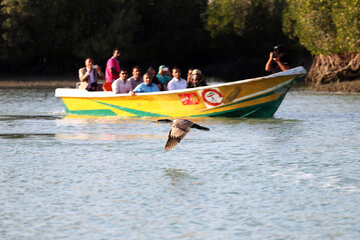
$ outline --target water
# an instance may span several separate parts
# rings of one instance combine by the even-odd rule
[[[195,119],[199,124],[209,127],[211,132],[194,130],[172,151],[164,153],[163,149],[170,127],[166,124],[156,124],[150,119],[94,118],[74,118],[64,117],[64,107],[59,99],[54,98],[54,89],[0,89],[0,215],[0,239],[219,239],[360,239],[360,95],[347,95],[316,93],[293,90],[287,96],[273,119],[215,119],[209,118]]]

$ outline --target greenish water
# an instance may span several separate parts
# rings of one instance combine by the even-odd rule
[[[54,89],[0,89],[0,214],[0,239],[270,239],[360,239],[360,95],[348,95],[317,93],[291,90],[273,118],[263,119],[216,119],[208,118],[196,119],[200,124],[211,128],[210,132],[193,130],[175,149],[169,152],[163,151],[170,125],[156,124],[150,119],[94,118],[65,118],[62,101],[54,97]]]

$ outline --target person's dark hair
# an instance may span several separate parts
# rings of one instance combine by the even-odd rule
[[[176,70],[174,69],[181,71],[179,67],[175,66],[174,67],[173,65],[172,70]]]
[[[94,64],[94,62],[93,58],[88,57],[88,58],[85,59],[85,63],[86,65],[86,61],[89,60],[93,62]]]
[[[282,45],[278,45],[274,46],[274,51],[279,52],[277,53],[282,53],[284,50]]]
[[[121,52],[119,48],[117,47],[116,46],[113,50],[113,54],[116,50],[120,52]]]
[[[133,67],[132,70],[137,69],[139,69],[141,72],[141,70],[140,66],[137,65]]]
[[[157,71],[152,67],[149,67],[146,72],[148,72],[153,70]]]

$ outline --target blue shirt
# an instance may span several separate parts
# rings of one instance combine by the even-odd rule
[[[159,91],[159,89],[156,85],[152,83],[152,84],[153,85],[149,86],[144,83],[139,84],[141,85],[136,86],[136,88],[132,91],[136,93],[147,92],[155,92]]]

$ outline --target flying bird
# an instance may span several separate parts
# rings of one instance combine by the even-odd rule
[[[159,122],[165,122],[172,123],[172,128],[169,133],[167,142],[166,143],[164,148],[167,152],[168,151],[174,148],[186,135],[190,130],[192,128],[196,128],[196,129],[209,131],[210,129],[206,127],[201,126],[189,120],[183,119],[174,119],[173,121],[168,119],[160,119],[156,121]]]

